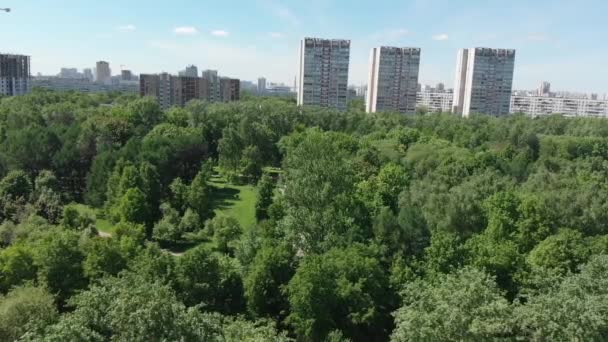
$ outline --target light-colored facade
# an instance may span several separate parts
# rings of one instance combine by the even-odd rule
[[[390,111],[404,113],[415,113],[416,107],[416,92],[417,94],[421,50],[417,48],[380,47],[372,49],[370,56],[370,64],[366,110],[369,113],[385,111]]]
[[[92,71],[93,70],[89,68],[85,68],[84,70],[83,68],[83,77],[91,82],[95,81],[94,80],[94,76]]]
[[[220,83],[220,79],[218,75],[218,70],[206,70],[202,72],[202,77],[204,81],[203,90],[204,94],[203,99],[210,102],[216,102],[221,100]]]
[[[515,60],[515,50],[507,49],[477,48],[463,49],[458,52],[454,93],[453,112],[466,117],[472,114],[485,114],[497,116],[509,114],[510,108]]]
[[[597,117],[608,118],[608,101],[604,100],[595,100],[584,98],[569,98],[557,97],[535,96],[527,96],[513,95],[511,99],[511,113],[523,113],[533,117],[546,115],[559,114],[574,117]]]
[[[551,85],[549,82],[543,81],[540,85],[538,89],[538,96],[549,96],[551,93]]]
[[[41,76],[32,78],[32,87],[39,87],[44,89],[48,89],[60,92],[69,91],[73,91],[85,93],[103,93],[116,91],[130,93],[137,93],[139,88],[138,86],[138,82],[122,82],[115,84],[102,84],[93,82],[86,78],[72,78],[50,77]]]
[[[300,44],[299,67],[299,80],[297,100],[298,105],[310,105],[336,109],[339,110],[346,110],[347,106],[347,98],[348,78],[350,54],[350,40],[345,40],[310,38],[304,38]]]
[[[186,67],[185,70],[179,71],[178,74],[179,76],[192,77],[198,77],[198,68],[194,65],[190,65]]]
[[[267,86],[267,82],[266,78],[262,77],[260,77],[259,79],[258,77],[257,92],[261,94],[262,94],[266,92]]]
[[[109,84],[111,81],[111,70],[108,62],[102,61],[98,61],[96,64],[96,80],[94,80],[98,83],[105,84]]]
[[[448,113],[452,111],[453,95],[454,95],[452,91],[441,91],[438,89],[430,91],[422,91],[417,93],[416,98],[416,107],[419,108],[421,107],[426,109],[432,113]]]
[[[0,95],[7,96],[12,96],[23,95],[29,93],[31,89],[30,64],[30,57],[24,55],[0,54]]]

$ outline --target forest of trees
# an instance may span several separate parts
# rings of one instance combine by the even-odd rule
[[[515,115],[500,118],[477,116],[465,119],[445,114],[365,114],[355,104],[346,112],[298,107],[288,99],[253,98],[225,105],[191,101],[186,107],[161,111],[154,99],[115,94],[59,93],[37,90],[30,95],[0,99],[0,341],[480,341],[484,340],[599,341],[608,340],[608,120],[558,117],[532,118]],[[254,223],[245,225],[235,217],[217,214],[219,190],[211,181],[221,176],[229,184],[255,186]],[[110,234],[101,230],[100,221],[110,226]]]

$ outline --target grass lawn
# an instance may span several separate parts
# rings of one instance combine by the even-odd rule
[[[216,214],[221,216],[221,214],[235,218],[244,229],[247,229],[256,223],[255,216],[255,204],[257,192],[256,188],[251,185],[234,185],[229,183],[222,177],[218,175],[214,175],[211,179],[209,183],[213,186],[212,205]]]
[[[97,210],[88,206],[84,204],[76,204],[76,208],[82,213],[88,213],[96,218],[96,228],[100,231],[105,233],[112,234],[113,232],[113,226],[109,221],[99,217],[98,210]]]

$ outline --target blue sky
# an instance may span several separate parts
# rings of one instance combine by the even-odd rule
[[[350,84],[366,83],[370,48],[381,45],[422,47],[421,82],[431,84],[443,81],[450,88],[453,82],[457,48],[483,46],[517,49],[515,89],[535,88],[542,80],[551,81],[554,90],[608,93],[608,54],[606,14],[608,10],[608,2],[604,0],[553,1],[541,0],[374,0],[228,0],[224,1],[190,0],[159,1],[147,0],[0,0],[0,7],[12,7],[10,15],[0,11],[0,51],[32,55],[32,71],[55,75],[61,67],[92,67],[97,60],[109,60],[114,73],[118,73],[121,65],[137,73],[166,71],[176,72],[189,64],[196,64],[200,69],[218,69],[221,74],[251,80],[264,75],[270,80],[292,84],[297,70],[298,41],[305,36],[352,39]]]

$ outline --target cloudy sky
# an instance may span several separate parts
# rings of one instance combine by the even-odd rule
[[[196,64],[200,69],[218,69],[221,74],[251,81],[262,75],[270,80],[292,84],[297,70],[298,42],[304,36],[348,39],[352,41],[350,75],[350,84],[366,83],[369,51],[373,46],[388,45],[422,48],[421,82],[431,84],[442,82],[452,86],[457,48],[479,46],[517,49],[515,80],[515,89],[535,88],[543,80],[551,81],[555,90],[608,93],[608,43],[606,45],[608,1],[602,0],[557,1],[535,0],[365,0],[228,0],[224,1],[192,0],[159,1],[124,0],[0,0],[0,7],[12,7],[12,13],[0,12],[0,51],[32,55],[32,73],[57,74],[60,67],[93,67],[96,60],[108,60],[115,74],[123,67],[141,73],[165,71],[175,73],[189,64]]]

